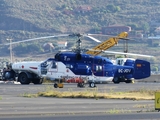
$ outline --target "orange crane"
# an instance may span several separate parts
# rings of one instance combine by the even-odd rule
[[[85,53],[92,55],[97,55],[101,53],[103,51],[108,49],[116,44],[117,44],[120,39],[124,39],[128,37],[128,33],[127,32],[123,32],[121,33],[116,37],[112,37],[108,39],[100,44],[96,46],[90,50],[89,50]]]

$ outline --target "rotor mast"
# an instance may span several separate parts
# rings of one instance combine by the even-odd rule
[[[78,40],[76,42],[76,48],[72,50],[74,51],[74,52],[78,54],[82,53],[82,45],[81,44],[82,42],[80,38],[84,35],[82,35],[79,33],[75,33],[69,36],[74,36],[78,37]]]
[[[76,42],[76,47],[75,51],[78,55],[79,54],[82,52],[81,45],[82,41],[81,43],[80,37]]]

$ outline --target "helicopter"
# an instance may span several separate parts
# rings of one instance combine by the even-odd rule
[[[23,84],[29,84],[31,81],[36,84],[38,83],[42,83],[40,79],[42,78],[46,78],[52,80],[54,83],[54,87],[56,88],[62,86],[63,86],[63,82],[76,82],[78,87],[84,87],[87,82],[91,88],[96,87],[96,83],[99,82],[109,82],[111,81],[115,83],[124,82],[128,83],[130,82],[132,78],[137,79],[141,79],[146,78],[150,76],[150,63],[147,61],[138,59],[134,60],[128,59],[127,58],[123,65],[114,65],[111,60],[105,57],[96,55],[92,55],[85,53],[85,52],[89,50],[92,51],[97,51],[106,52],[105,50],[97,49],[96,50],[90,49],[82,49],[81,42],[81,37],[85,36],[89,37],[87,35],[76,33],[72,34],[69,34],[54,36],[43,37],[25,40],[23,41],[14,42],[11,44],[16,44],[21,42],[25,42],[42,39],[46,38],[61,37],[69,36],[70,37],[78,37],[78,40],[76,42],[76,48],[75,48],[71,50],[66,50],[60,51],[53,57],[55,58],[48,58],[47,60],[39,62],[27,62],[13,63],[11,67],[12,73],[12,75],[11,75],[9,71],[5,72],[5,76],[8,78],[11,76],[15,76],[13,73],[19,73],[18,77],[18,81],[20,81],[22,85]],[[98,40],[94,38],[94,41],[98,42],[102,42]],[[91,38],[90,35],[89,38]]]
[[[114,65],[110,60],[105,57],[99,56],[95,56],[87,54],[84,53],[85,50],[81,48],[81,42],[80,37],[83,35],[76,34],[78,35],[73,34],[78,37],[76,50],[75,49],[70,52],[66,51],[60,52],[55,55],[55,60],[58,61],[59,61],[65,64],[69,70],[67,71],[72,71],[75,76],[74,76],[67,74],[64,76],[62,77],[66,78],[69,76],[72,78],[76,78],[77,76],[82,78],[88,81],[90,87],[94,87],[96,86],[95,84],[96,82],[100,82],[111,81],[115,83],[123,82],[130,83],[134,77],[134,79],[141,79],[146,78],[150,76],[150,63],[144,60],[138,60],[140,59],[135,60],[131,59],[120,59],[120,61],[124,60],[123,63],[125,64],[121,65],[123,64]],[[142,55],[138,54],[124,53],[124,55],[128,54],[129,55],[137,55],[141,56],[150,57],[149,55]],[[84,85],[84,83],[78,83],[78,86],[83,87]],[[95,53],[95,50],[92,49],[88,50],[91,51],[93,50]],[[109,51],[104,51],[100,50],[103,52],[107,52]],[[96,50],[96,53],[98,51],[99,53],[99,50]]]

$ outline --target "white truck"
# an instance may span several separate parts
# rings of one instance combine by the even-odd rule
[[[7,65],[7,68],[4,68],[3,71],[2,76],[2,80],[12,80],[20,82],[22,84],[30,84],[31,82],[35,84],[42,84],[43,80],[43,78],[40,72],[40,66],[42,62],[40,61],[31,61],[29,62],[19,62]]]

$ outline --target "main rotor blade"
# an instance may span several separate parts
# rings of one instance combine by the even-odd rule
[[[99,43],[101,43],[101,41],[93,37],[88,35],[84,35],[84,36],[89,38]]]
[[[20,43],[25,42],[38,40],[42,39],[46,39],[58,37],[62,37],[69,36],[68,34],[63,34],[63,35],[49,36],[41,37],[29,39],[20,41],[13,42],[4,44],[2,45],[7,45]]]
[[[135,40],[128,38],[123,38],[116,36],[111,35],[99,34],[87,34],[90,36],[97,36],[95,35],[100,36],[105,36],[111,38],[115,38],[124,40],[128,40],[135,41]]]
[[[103,34],[89,34],[91,33],[87,34],[87,35],[92,36],[102,36],[111,37],[115,37],[117,36]]]
[[[130,53],[126,53],[120,52],[108,51],[102,51],[105,53],[117,54],[126,55],[136,56],[145,57],[153,57],[155,56],[147,55],[138,54]]]
[[[64,50],[66,49],[62,50],[59,50],[59,52],[72,52],[72,50],[66,50],[68,49]]]

